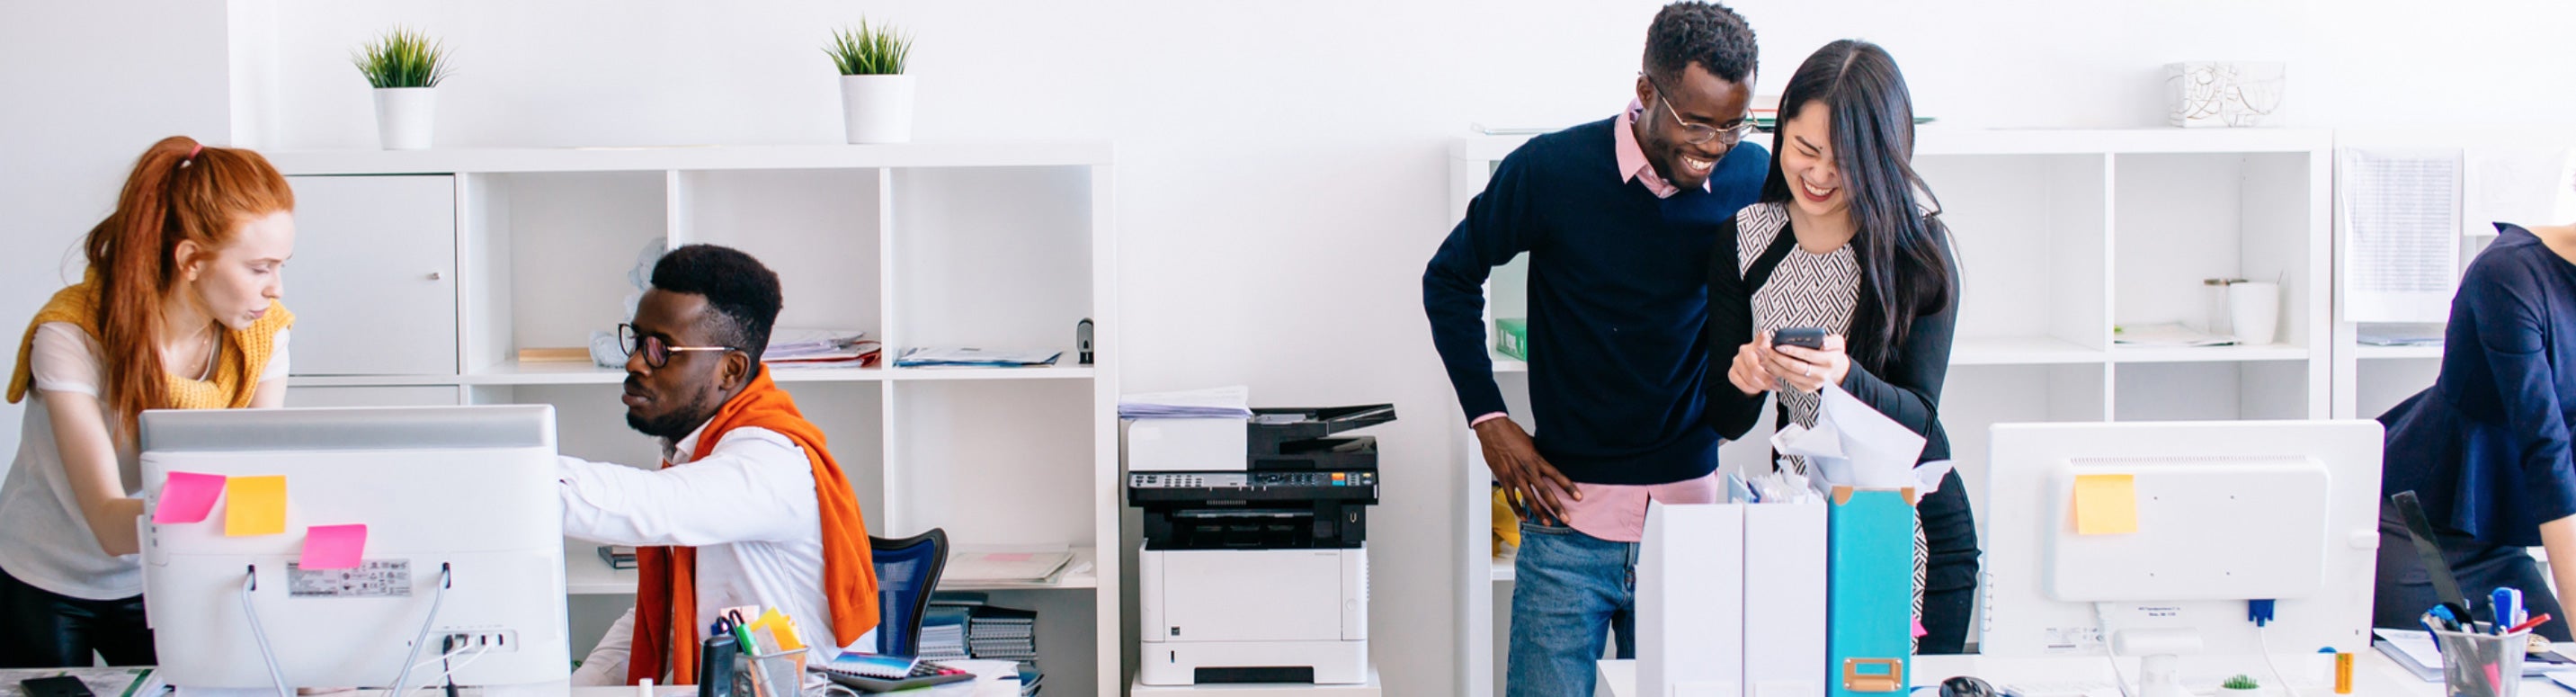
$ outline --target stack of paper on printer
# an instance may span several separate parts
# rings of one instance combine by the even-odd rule
[[[1129,419],[1250,418],[1252,413],[1248,406],[1248,387],[1239,385],[1196,390],[1140,394],[1121,396],[1118,408],[1119,417]]]
[[[1823,493],[1838,485],[1877,489],[1916,488],[1917,498],[1933,493],[1953,466],[1950,460],[1917,463],[1927,440],[1920,434],[1888,417],[1836,386],[1826,385],[1822,392],[1822,402],[1814,429],[1791,424],[1782,427],[1770,441],[1779,454],[1802,456],[1807,464],[1811,488]]]
[[[1010,546],[988,545],[962,545],[952,548],[941,576],[942,583],[985,585],[1019,585],[1046,586],[1056,584],[1065,574],[1074,569],[1070,549],[1063,545]]]

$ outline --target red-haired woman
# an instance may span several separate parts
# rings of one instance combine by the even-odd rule
[[[249,150],[205,146],[184,136],[158,141],[140,157],[108,217],[89,232],[85,245],[88,270],[81,282],[60,291],[36,314],[23,340],[6,396],[14,404],[34,392],[25,409],[20,446],[0,492],[0,603],[0,668],[93,666],[93,651],[115,666],[156,663],[141,599],[138,519],[145,511],[135,449],[137,416],[143,409],[276,407],[284,402],[289,313],[275,301],[282,294],[281,270],[294,248],[293,195],[286,181],[263,157]]]

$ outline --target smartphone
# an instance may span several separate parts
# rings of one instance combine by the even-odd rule
[[[1827,333],[1822,328],[1806,327],[1792,327],[1778,330],[1773,335],[1773,346],[1797,346],[1813,350],[1823,350]]]
[[[42,678],[32,678],[19,681],[28,697],[94,697],[92,692],[79,678],[68,676],[57,676]]]

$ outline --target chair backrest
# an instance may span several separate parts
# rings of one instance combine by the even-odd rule
[[[870,538],[879,591],[880,623],[878,629],[878,654],[894,656],[917,656],[927,605],[936,587],[948,555],[948,541],[943,529],[934,528],[919,535],[900,539]]]

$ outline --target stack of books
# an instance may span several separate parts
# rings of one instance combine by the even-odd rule
[[[633,569],[637,567],[636,548],[629,546],[612,546],[604,545],[597,548],[598,552],[603,561],[613,569]]]
[[[950,605],[931,605],[926,611],[918,649],[919,658],[934,661],[951,661],[971,658],[968,648],[968,624],[971,613],[969,607]]]
[[[1034,634],[1035,612],[987,605],[973,609],[968,625],[967,638],[970,651],[975,659],[1033,661],[1038,658]]]

